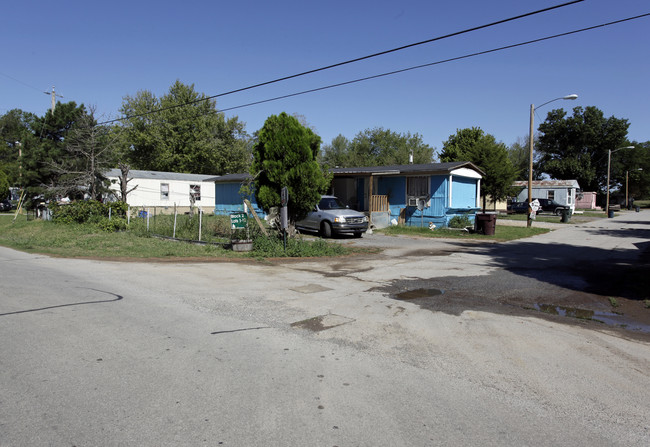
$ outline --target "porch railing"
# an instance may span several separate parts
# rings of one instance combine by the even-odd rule
[[[385,212],[389,211],[389,204],[387,195],[372,195],[370,202],[370,212]]]

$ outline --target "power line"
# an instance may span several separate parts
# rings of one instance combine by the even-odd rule
[[[26,83],[20,80],[6,74],[0,72],[0,76],[1,75],[12,80],[17,82],[25,86],[40,92],[42,93],[44,92],[43,90]]]
[[[502,24],[545,12],[561,8],[585,1],[583,0],[573,0],[568,2],[534,11],[474,27],[410,44],[352,59],[299,73],[256,84],[217,94],[185,103],[162,108],[139,114],[136,114],[99,123],[97,125],[103,125],[125,120],[126,119],[139,117],[205,101],[265,86],[287,80],[292,79],[342,66],[388,54],[421,45],[434,42]]]
[[[276,97],[218,110],[220,112],[224,112],[284,99],[334,88],[374,79],[393,75],[405,72],[437,65],[501,51],[554,39],[613,25],[645,17],[650,16],[650,12],[639,15],[619,20],[605,23],[567,32],[557,34],[527,41],[482,51],[433,62],[414,66],[374,75],[325,86],[302,91]]]
[[[613,25],[650,16],[650,12],[640,15],[566,32],[517,43],[446,59],[387,72],[315,88],[239,105],[217,110],[217,112],[225,112],[298,96],[343,86],[402,73],[410,71],[456,61],[506,50],[567,36]],[[172,108],[170,108],[153,111],[140,115],[135,115],[115,120],[109,122],[113,122],[133,117],[143,116]],[[175,106],[180,107],[201,101],[201,100],[192,102]]]

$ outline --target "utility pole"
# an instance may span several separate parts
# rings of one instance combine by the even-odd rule
[[[22,183],[22,146],[21,142],[17,141],[16,141],[14,145],[18,147],[18,151],[19,171],[19,184],[22,189],[23,184]]]
[[[51,95],[51,108],[52,114],[54,113],[56,104],[56,97],[63,98],[63,96],[61,95],[57,95],[55,92],[55,86],[52,86],[52,90],[50,94],[50,92],[44,92],[45,94],[50,95]]]

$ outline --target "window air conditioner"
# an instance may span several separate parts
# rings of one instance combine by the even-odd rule
[[[418,197],[408,197],[407,204],[407,206],[412,207],[416,207],[418,203]]]

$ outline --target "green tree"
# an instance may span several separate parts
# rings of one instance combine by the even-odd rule
[[[350,157],[350,141],[342,135],[340,134],[335,137],[329,145],[324,145],[322,152],[319,155],[319,160],[321,164],[329,168],[344,167],[350,167],[351,165],[348,160]]]
[[[10,194],[9,187],[9,183],[8,178],[4,171],[0,170],[0,200],[3,200],[9,197],[9,192]]]
[[[517,141],[507,148],[508,152],[508,157],[517,174],[517,179],[528,179],[529,166],[530,162],[530,158],[529,137],[524,138],[518,138]],[[534,168],[538,164],[539,156],[538,152],[534,152],[534,160],[533,177],[536,181],[542,178],[540,170]]]
[[[258,134],[258,138],[253,150],[253,161],[250,172],[254,179],[255,194],[258,204],[267,212],[273,207],[280,206],[282,188],[287,187],[289,195],[288,213],[291,224],[304,217],[320,199],[321,194],[327,190],[331,179],[321,168],[317,161],[321,140],[311,129],[304,127],[296,118],[284,113],[270,116]]]
[[[642,143],[634,142],[630,144],[636,148],[618,151],[612,155],[610,183],[613,192],[624,201],[626,185],[628,190],[628,197],[636,199],[645,199],[650,198],[650,140]]]
[[[603,112],[595,107],[589,106],[585,108],[579,107],[573,108],[573,116],[568,116],[563,109],[557,109],[549,112],[546,119],[539,127],[539,143],[537,150],[541,155],[539,163],[540,169],[555,179],[563,180],[576,179],[583,191],[598,191],[605,192],[607,175],[607,160],[608,150],[628,145],[627,134],[629,124],[627,120],[613,117],[605,118]]]
[[[409,132],[402,134],[381,128],[374,128],[359,132],[350,143],[341,135],[337,136],[330,145],[324,146],[323,163],[330,167],[338,166],[344,167],[382,166],[408,164],[412,153],[414,163],[418,164],[431,163],[433,159],[433,148],[423,142],[422,137],[418,134],[413,134]]]
[[[124,98],[121,110],[125,117],[123,145],[128,148],[126,152],[133,168],[138,169],[205,174],[223,174],[245,171],[249,165],[250,157],[244,125],[235,117],[227,119],[224,114],[216,110],[216,102],[195,91],[193,84],[188,86],[177,80],[163,97],[158,98],[149,91],[141,91],[134,97],[128,96]]]
[[[496,141],[495,137],[478,128],[458,129],[455,135],[451,135],[447,141],[443,143],[443,150],[440,156],[441,162],[469,161],[478,166],[485,174],[481,184],[481,193],[483,200],[483,209],[485,210],[488,195],[494,201],[503,200],[511,194],[513,182],[517,174],[509,158],[505,144]]]
[[[103,173],[118,163],[116,147],[117,136],[106,126],[98,125],[94,117],[94,111],[90,109],[89,113],[80,116],[76,126],[69,131],[65,139],[64,151],[62,159],[52,164],[59,175],[57,183],[48,189],[57,195],[75,197],[83,197],[87,195],[91,200],[100,200],[104,194],[109,192],[108,180]]]
[[[26,147],[31,147],[35,139],[32,124],[37,118],[34,114],[28,113],[18,109],[13,109],[0,117],[0,170],[4,171],[11,186],[21,186],[22,179],[19,178],[22,170],[20,164],[19,155]]]
[[[34,119],[30,126],[34,134],[22,148],[23,183],[25,187],[28,199],[43,193],[47,197],[55,194],[55,189],[58,184],[63,173],[57,166],[71,155],[65,151],[65,141],[70,131],[78,125],[80,118],[86,114],[86,110],[83,104],[79,106],[74,102],[62,103],[58,102],[53,113],[50,109],[43,118]]]

